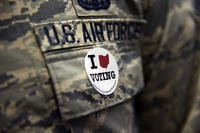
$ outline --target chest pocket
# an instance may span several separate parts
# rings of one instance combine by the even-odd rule
[[[75,20],[41,24],[34,26],[35,33],[39,41],[41,49],[46,61],[53,83],[59,107],[63,120],[67,120],[81,116],[83,116],[102,109],[113,106],[131,98],[140,91],[143,86],[143,78],[141,60],[138,41],[138,30],[143,21],[128,19],[90,19],[88,20]],[[119,80],[115,91],[109,95],[103,95],[96,91],[90,82],[87,75],[84,62],[87,52],[97,47],[106,49],[113,55],[117,63],[119,71]]]

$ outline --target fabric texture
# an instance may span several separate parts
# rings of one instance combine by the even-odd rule
[[[159,0],[157,1],[153,1],[148,8],[150,13],[147,15],[147,24],[144,28],[144,37],[141,37],[142,47],[143,64],[145,81],[145,89],[137,98],[137,104],[136,108],[140,132],[147,132],[156,133],[160,132],[165,133],[176,133],[180,132],[187,133],[196,133],[200,131],[199,124],[200,119],[199,115],[200,111],[199,104],[199,64],[199,18],[195,12],[194,6],[200,7],[198,4],[193,6],[193,1],[186,0],[178,1],[180,0],[172,1],[163,1]]]
[[[3,133],[70,133],[93,133],[108,133],[112,132],[121,133],[177,133],[181,132],[186,133],[199,133],[200,129],[199,125],[200,119],[200,56],[200,32],[199,1],[185,0],[109,0],[25,0],[0,0],[0,7],[0,116],[0,132]],[[86,41],[80,40],[83,45],[88,44],[87,48],[98,47],[99,43],[103,47],[111,50],[117,58],[118,64],[120,64],[120,71],[123,78],[119,80],[122,84],[117,92],[109,96],[102,96],[92,88],[85,75],[75,78],[70,73],[69,67],[76,72],[75,77],[81,73],[82,58],[72,61],[86,53],[84,46],[80,47],[77,40],[75,48],[72,43],[69,47],[62,46],[54,47],[53,45],[67,44],[74,41],[72,35],[78,29],[82,29],[77,26],[73,27],[66,33],[67,29],[58,31],[58,37],[71,36],[67,43],[55,36],[54,32],[51,28],[55,23],[59,23],[57,27],[64,23],[74,26],[77,21],[87,20],[97,20],[98,24],[90,23],[86,26],[98,25],[96,29],[96,36],[94,36],[92,29],[88,32]],[[124,32],[126,30],[121,30],[120,34],[121,38],[116,39],[116,33],[111,37],[107,28],[107,32],[105,25],[99,25],[100,21],[104,20],[112,19],[111,24],[122,20],[123,22],[132,21],[142,22],[142,25],[134,25],[134,35],[133,40],[126,40],[129,35]],[[52,46],[42,34],[37,33],[36,27],[41,27],[47,25],[51,25],[47,27]],[[70,109],[76,109],[72,113],[74,117],[68,117],[69,115],[65,112],[70,112]],[[44,51],[42,47],[43,41],[47,44],[47,51]],[[143,68],[144,76],[144,85],[141,72]],[[73,52],[84,48],[83,52]],[[73,20],[70,24],[66,21]],[[84,109],[85,113],[79,113]],[[81,91],[75,90],[81,88]],[[89,38],[90,34],[93,39]],[[104,36],[108,36],[105,40]],[[113,45],[106,45],[108,43]],[[65,65],[68,66],[66,70]]]

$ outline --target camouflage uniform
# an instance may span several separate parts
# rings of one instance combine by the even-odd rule
[[[138,38],[139,38],[140,24],[145,22],[142,18],[141,1],[107,0],[98,1],[70,0],[2,0],[0,3],[0,61],[2,65],[0,65],[0,132],[26,133],[28,132],[39,133],[49,132],[47,133],[76,132],[136,132],[135,119],[134,110],[132,106],[132,99],[134,95],[141,91],[143,84],[141,61]],[[120,77],[117,89],[113,94],[106,96],[100,94],[93,88],[88,79],[84,69],[84,58],[88,50],[96,47],[102,47],[108,49],[115,57],[118,64]],[[106,34],[114,24],[118,26],[115,30],[119,30],[119,25],[122,32],[112,33]],[[82,32],[86,33],[87,37],[81,38]],[[84,25],[89,31],[82,31]],[[127,28],[128,25],[133,28]],[[90,29],[92,25],[94,29]],[[94,35],[93,30],[96,30]]]
[[[176,133],[180,132],[187,133],[196,133],[200,132],[199,121],[200,123],[200,108],[199,103],[200,99],[199,64],[199,52],[199,18],[193,6],[193,1],[185,0],[175,0],[163,1],[159,0],[157,1],[153,1],[149,3],[148,9],[150,13],[147,17],[147,24],[144,28],[144,37],[142,37],[142,49],[143,63],[145,82],[145,90],[137,98],[136,115],[138,118],[140,132],[163,133]],[[195,4],[199,9],[199,1]]]
[[[144,33],[141,38],[141,42],[138,42],[138,36],[134,38],[133,42],[125,41],[111,41],[108,39],[91,44],[84,43],[80,40],[81,44],[86,44],[86,46],[79,46],[77,41],[76,47],[69,45],[54,47],[48,47],[47,39],[42,31],[43,27],[51,28],[52,24],[57,28],[70,20],[77,20],[69,23],[75,25],[74,31],[79,28],[79,24],[86,23],[88,25],[91,20],[100,18],[102,23],[111,22],[130,22],[129,19],[143,23],[142,16],[142,8],[139,0],[135,0],[134,3],[128,1],[109,1],[117,7],[110,6],[111,10],[102,11],[97,14],[96,9],[92,11],[88,11],[90,7],[82,4],[82,7],[88,8],[86,12],[79,7],[81,0],[43,0],[39,1],[35,0],[11,0],[13,1],[2,0],[0,3],[0,110],[0,132],[42,132],[116,132],[157,132],[161,133],[166,132],[174,133],[179,132],[199,132],[198,122],[200,118],[199,112],[199,45],[199,29],[199,17],[193,14],[193,10],[192,1],[186,0],[173,0],[165,1],[143,0],[143,7],[144,16],[147,20],[147,24],[143,27]],[[95,47],[99,47],[96,43],[100,43],[102,47],[109,49],[116,58],[120,69],[120,78],[118,88],[111,96],[103,96],[97,93],[92,87],[83,71],[82,64],[82,60],[88,49]],[[145,81],[144,91],[136,98],[136,116],[133,109],[135,102],[133,96],[139,92],[143,86],[143,80],[141,70],[140,50],[138,46],[140,46],[143,60],[144,77]],[[107,42],[112,45],[107,46],[104,42]],[[60,31],[58,31],[58,36],[62,36]],[[87,17],[88,13],[93,15]],[[109,8],[105,4],[104,8]]]

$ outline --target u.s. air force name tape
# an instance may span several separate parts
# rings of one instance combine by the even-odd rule
[[[44,24],[36,25],[34,29],[40,43],[41,49],[44,52],[48,51],[61,49],[66,48],[82,46],[91,45],[99,45],[103,43],[109,43],[132,42],[138,39],[141,26],[144,22],[143,20],[125,19],[93,19],[89,20],[71,20],[59,22],[49,23]]]

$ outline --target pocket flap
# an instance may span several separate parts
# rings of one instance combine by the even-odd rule
[[[143,86],[143,77],[140,53],[137,38],[137,34],[138,28],[142,22],[130,19],[118,19],[96,20],[89,19],[91,20],[78,20],[59,22],[48,24],[42,24],[34,27],[35,32],[40,44],[41,49],[44,55],[54,86],[62,118],[67,120],[88,114],[117,104],[129,99],[139,92]],[[119,80],[115,91],[109,95],[104,95],[95,90],[94,87],[89,80],[85,68],[84,60],[87,53],[92,49],[97,47],[101,47],[109,51],[114,57],[117,63],[119,71]]]

